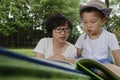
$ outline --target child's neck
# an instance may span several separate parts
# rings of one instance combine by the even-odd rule
[[[94,34],[89,35],[89,38],[93,40],[96,39],[98,39],[100,36],[103,30],[100,30],[100,31]]]

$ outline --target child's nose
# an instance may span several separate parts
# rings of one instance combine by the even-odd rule
[[[92,26],[89,22],[87,25],[88,28],[91,28]]]

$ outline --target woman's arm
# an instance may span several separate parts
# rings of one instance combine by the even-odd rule
[[[35,57],[38,58],[44,58],[45,57],[44,54],[39,53],[35,53]]]
[[[64,57],[64,55],[59,54],[61,55],[56,54],[58,55],[54,55],[48,58],[48,59],[53,60],[64,61],[70,63],[75,63],[76,59],[74,58],[68,58]]]
[[[64,61],[71,63],[75,63],[76,61],[76,59],[74,58],[64,58]]]
[[[115,62],[116,65],[120,67],[120,49],[116,50],[113,50],[112,52]]]

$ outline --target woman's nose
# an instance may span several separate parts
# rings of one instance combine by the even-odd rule
[[[65,30],[63,30],[65,29],[61,30],[61,34],[65,34]]]

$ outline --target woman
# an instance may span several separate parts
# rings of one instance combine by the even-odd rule
[[[41,58],[54,60],[63,61],[74,63],[76,61],[75,56],[77,55],[77,51],[75,47],[73,46],[75,45],[73,45],[67,41],[66,41],[68,38],[73,26],[72,25],[68,18],[65,15],[61,14],[55,14],[51,16],[46,22],[46,29],[48,33],[49,34],[51,34],[49,35],[53,37],[51,38],[45,38],[41,39],[37,45],[34,50],[33,50],[37,58]]]

